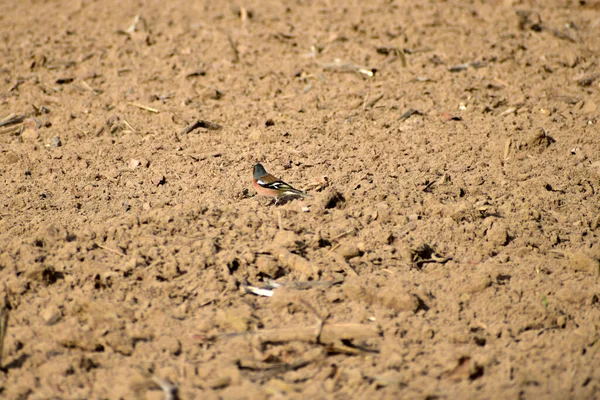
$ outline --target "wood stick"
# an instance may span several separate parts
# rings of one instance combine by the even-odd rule
[[[374,107],[376,103],[380,101],[384,96],[384,95],[382,92],[381,94],[377,96],[373,99],[366,103],[365,104],[363,107],[363,109],[370,108]]]
[[[0,135],[5,134],[16,134],[23,129],[23,125],[22,124],[18,126],[11,126],[6,128],[0,129]]]
[[[178,399],[178,390],[177,386],[173,384],[169,381],[165,379],[161,378],[157,376],[152,376],[151,381],[156,385],[163,391],[165,400],[174,400]]]
[[[111,252],[120,256],[126,256],[123,253],[108,247],[102,245],[97,243],[95,243],[97,247],[105,250]]]
[[[341,340],[363,340],[377,338],[383,336],[381,330],[375,326],[359,324],[335,324],[337,325],[324,324],[321,328],[320,323],[312,326],[262,330],[251,332],[232,333],[218,336],[222,338],[229,338],[247,335],[256,335],[261,342],[277,343],[295,341],[329,344],[335,343]]]
[[[203,120],[198,120],[193,123],[182,130],[180,134],[186,134],[191,132],[196,129],[201,128],[207,129],[210,130],[218,130],[222,128],[221,125],[209,121]]]
[[[267,286],[274,289],[282,287],[287,287],[292,289],[301,290],[312,289],[310,288],[318,287],[327,288],[339,284],[343,283],[344,279],[338,279],[334,280],[324,280],[302,281],[298,281],[278,282],[270,280],[267,280]]]
[[[2,368],[2,364],[3,346],[5,337],[7,332],[9,315],[10,304],[8,299],[6,296],[0,309],[0,368]]]
[[[153,113],[159,113],[160,111],[156,109],[143,105],[137,103],[129,102],[128,105],[136,107]]]
[[[25,117],[24,115],[18,116],[12,115],[7,118],[1,121],[0,122],[0,127],[8,126],[18,124],[24,121]]]
[[[240,59],[240,56],[238,48],[233,39],[229,34],[227,37],[229,44],[233,51],[234,55],[233,61],[231,61],[235,64],[239,63]]]

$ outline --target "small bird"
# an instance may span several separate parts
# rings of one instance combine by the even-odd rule
[[[306,197],[311,195],[297,189],[268,173],[261,164],[255,164],[253,172],[253,186],[256,190],[258,194],[269,197],[275,198],[275,204],[277,204],[278,200],[288,197]]]

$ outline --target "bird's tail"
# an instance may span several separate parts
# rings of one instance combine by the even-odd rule
[[[311,195],[307,193],[294,188],[289,188],[285,190],[284,190],[282,194],[282,197],[311,197]]]

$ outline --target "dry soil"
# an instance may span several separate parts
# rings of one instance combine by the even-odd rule
[[[10,399],[146,399],[169,398],[238,399],[456,398],[587,399],[600,398],[600,119],[600,1],[587,1],[398,1],[275,0],[221,1],[23,1],[3,1],[0,17],[0,290],[9,316],[0,368],[0,397]],[[251,185],[252,167],[257,162],[312,197],[275,204],[256,195]]]

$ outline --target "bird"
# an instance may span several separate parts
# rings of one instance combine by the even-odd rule
[[[253,172],[253,186],[259,195],[275,198],[275,203],[276,205],[279,199],[297,197],[307,197],[311,195],[294,188],[290,185],[275,177],[266,171],[261,163],[254,165]]]

